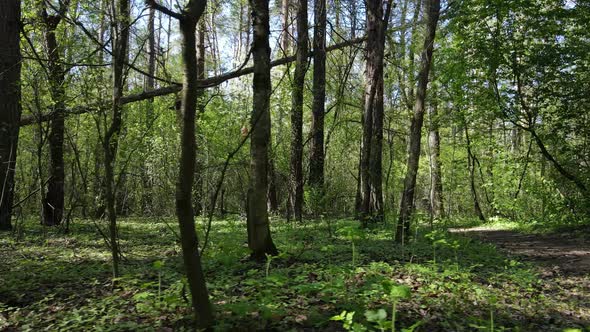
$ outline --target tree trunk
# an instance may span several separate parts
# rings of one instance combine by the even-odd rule
[[[56,37],[56,30],[61,20],[61,15],[64,15],[67,9],[68,3],[66,2],[60,4],[59,12],[55,15],[48,15],[45,2],[42,2],[41,14],[44,26],[44,40],[46,48],[48,61],[47,64],[51,97],[53,102],[52,109],[53,116],[50,125],[50,132],[48,137],[50,157],[49,178],[47,186],[47,191],[42,203],[43,218],[42,223],[48,226],[59,225],[62,220],[64,208],[64,159],[63,155],[64,151],[64,124],[65,102],[65,74],[64,69],[61,63],[61,58],[58,43]]]
[[[251,131],[251,174],[250,187],[248,191],[247,214],[248,242],[249,247],[252,252],[252,258],[259,260],[265,259],[266,254],[277,255],[277,250],[271,237],[267,207],[268,175],[268,159],[271,120],[270,113],[271,80],[270,71],[270,55],[269,36],[270,32],[269,21],[269,0],[249,0],[252,11],[253,40],[252,49],[254,64],[253,91],[253,107],[250,121]]]
[[[182,38],[183,84],[181,99],[182,118],[181,125],[181,149],[178,179],[176,186],[176,210],[179,226],[185,271],[189,285],[194,315],[197,327],[206,330],[212,327],[213,321],[213,315],[202,267],[198,239],[195,229],[192,194],[194,182],[196,159],[196,113],[199,94],[197,87],[198,73],[197,46],[195,32],[197,25],[203,14],[206,4],[206,0],[190,0],[185,6],[180,14],[171,11],[157,4],[155,0],[147,0],[148,5],[173,16],[179,20]]]
[[[12,229],[11,222],[12,207],[14,195],[14,178],[16,167],[16,159],[21,111],[21,100],[20,75],[21,71],[20,36],[20,24],[21,13],[19,0],[5,0],[0,2],[0,54],[3,54],[0,58],[0,230],[8,230]]]
[[[470,180],[470,189],[472,194],[474,205],[474,210],[476,214],[480,220],[485,222],[486,220],[481,208],[475,184],[475,157],[471,149],[471,142],[469,134],[469,130],[465,121],[464,131],[465,129],[466,142],[468,158],[468,165]]]
[[[184,17],[180,22],[183,43],[182,48],[182,56],[184,63],[184,79],[181,105],[182,109],[182,118],[180,167],[176,195],[176,209],[180,231],[184,265],[191,292],[191,296],[196,322],[201,327],[211,327],[213,320],[212,311],[202,268],[192,206],[192,190],[195,172],[196,156],[196,142],[195,131],[196,107],[199,95],[196,86],[198,69],[197,64],[195,31],[197,22],[201,15],[205,5],[203,1],[197,1],[191,0],[187,7],[194,3],[202,4],[201,14],[195,16],[191,18]]]
[[[154,77],[156,74],[156,57],[157,53],[156,48],[155,21],[155,9],[150,7],[148,17],[148,24],[147,28],[148,32],[148,75],[145,79],[145,91],[152,91],[155,87],[155,82]],[[142,205],[141,207],[144,215],[153,213],[152,209],[153,201],[152,191],[153,189],[153,182],[152,175],[148,170],[148,163],[145,159],[141,176],[143,193],[142,194]],[[153,98],[148,99],[148,103],[144,126],[144,130],[148,131],[154,119],[154,107]],[[151,156],[151,145],[147,145],[147,154]],[[149,140],[148,134],[146,132],[146,140]]]
[[[289,24],[290,19],[289,14],[290,0],[282,0],[281,8],[282,12],[282,19],[281,46],[281,52],[285,55],[290,55],[290,47]]]
[[[302,221],[303,196],[303,171],[302,167],[303,151],[303,111],[304,91],[305,77],[307,68],[308,34],[307,0],[299,0],[297,11],[297,49],[296,54],[297,58],[295,71],[292,86],[291,136],[290,180],[290,202],[295,220]]]
[[[549,152],[541,139],[538,135],[535,130],[529,129],[530,134],[535,141],[540,150],[542,155],[544,156],[546,160],[553,164],[553,165],[561,175],[570,181],[575,184],[578,189],[586,198],[590,198],[590,193],[587,188],[583,181],[578,177],[566,170]]]
[[[313,60],[314,64],[313,71],[313,84],[312,88],[313,98],[312,106],[311,143],[309,179],[309,185],[317,190],[323,191],[324,179],[324,129],[325,101],[326,93],[325,89],[326,81],[325,77],[326,73],[326,0],[315,0],[314,9],[314,17]]]
[[[416,97],[410,131],[408,154],[407,168],[401,200],[399,217],[396,234],[396,241],[401,242],[410,234],[410,219],[414,209],[414,199],[417,171],[418,173],[421,143],[421,132],[423,123],[425,103],[433,50],[437,24],[440,10],[440,0],[429,0],[426,7],[427,13],[427,23],[425,40],[421,57],[421,66],[416,93]]]
[[[438,107],[438,103],[435,96],[433,96],[429,110],[429,134],[428,138],[430,158],[429,162],[430,166],[430,170],[431,186],[430,193],[431,215],[433,219],[439,220],[444,217],[443,195],[442,176],[440,160],[440,139],[439,128]]]
[[[116,207],[117,189],[115,181],[115,165],[119,139],[122,125],[122,105],[120,101],[123,94],[125,83],[125,77],[124,68],[127,61],[128,53],[130,18],[130,6],[128,0],[119,0],[117,3],[116,14],[116,29],[113,31],[115,38],[113,42],[113,78],[112,115],[111,121],[104,138],[103,147],[105,158],[106,203],[106,207],[109,224],[109,234],[112,258],[113,278],[119,277],[119,262],[120,254],[118,242],[117,211]]]
[[[203,187],[204,183],[202,170],[204,166],[203,160],[203,156],[197,153],[196,158],[194,188],[194,212],[197,217],[203,213]],[[197,61],[197,78],[200,80],[205,78],[205,30],[206,28],[204,20],[201,20],[198,25],[197,30],[197,43],[196,47]],[[205,102],[204,98],[205,94],[205,90],[200,87],[197,91],[197,111],[199,115],[205,112]],[[198,137],[196,137],[195,145],[195,150],[199,151],[199,146]]]
[[[363,134],[360,169],[361,191],[360,217],[362,222],[366,223],[369,219],[378,221],[383,219],[382,172],[383,110],[383,67],[386,20],[384,16],[382,0],[367,1],[367,48],[365,76],[366,83],[365,90],[363,116]]]

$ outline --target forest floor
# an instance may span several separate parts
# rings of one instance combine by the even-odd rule
[[[356,221],[326,219],[295,224],[276,218],[272,222],[273,238],[281,254],[262,263],[249,261],[244,220],[236,219],[214,220],[207,248],[203,255],[203,265],[210,294],[216,313],[216,331],[368,331],[391,330],[392,304],[396,302],[396,327],[405,331],[567,331],[590,331],[590,276],[587,267],[589,231],[576,230],[554,234],[522,234],[512,230],[489,227],[447,232],[442,226],[434,231],[427,228],[418,228],[415,239],[404,246],[393,244],[391,224],[379,224],[360,231]],[[190,312],[174,219],[127,218],[120,221],[120,242],[124,255],[122,275],[113,289],[110,271],[110,253],[97,226],[104,230],[106,225],[100,221],[74,220],[70,234],[42,227],[32,220],[25,223],[16,234],[0,234],[0,331],[190,331]],[[204,240],[204,221],[198,220],[199,239]]]
[[[494,244],[511,255],[518,256],[543,268],[546,276],[559,275],[570,277],[582,276],[590,274],[590,227],[587,226],[548,234],[528,234],[519,232],[515,230],[497,229],[486,227],[476,227],[465,229],[453,229],[454,232],[469,236],[473,236],[483,241]],[[585,280],[589,287],[587,292],[590,293],[590,280]]]

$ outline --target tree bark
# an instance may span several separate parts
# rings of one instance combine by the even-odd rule
[[[440,139],[439,128],[438,107],[438,103],[435,95],[432,99],[429,109],[429,134],[428,138],[430,158],[429,162],[430,166],[430,172],[431,184],[430,195],[431,215],[433,219],[439,220],[444,217],[443,193],[442,176],[440,160]]]
[[[311,132],[312,138],[311,143],[309,181],[310,186],[316,190],[323,191],[324,179],[324,129],[325,101],[326,93],[325,89],[326,81],[326,13],[326,0],[315,0],[314,7],[314,17],[313,60],[314,64],[313,71],[313,80],[312,91],[313,95]]]
[[[385,33],[389,12],[384,17],[383,4],[382,0],[371,0],[366,2],[367,6],[366,14],[367,20],[367,48],[365,76],[366,81],[362,124],[363,133],[360,168],[361,194],[360,214],[361,221],[365,224],[370,220],[378,221],[383,219],[382,170],[383,110],[383,68]]]
[[[427,22],[425,39],[421,59],[421,68],[419,74],[414,110],[410,131],[408,154],[407,168],[400,206],[400,210],[396,234],[396,241],[401,242],[410,234],[410,219],[414,209],[414,200],[416,180],[419,164],[421,144],[421,133],[423,122],[426,96],[435,38],[440,9],[440,0],[428,0],[426,5],[427,15]]]
[[[204,166],[203,156],[196,153],[196,159],[194,187],[194,212],[197,217],[203,213],[203,186],[204,184],[202,170]],[[197,77],[200,81],[205,78],[205,30],[206,28],[204,20],[201,20],[197,27],[197,43],[196,47],[197,55]],[[197,91],[197,111],[199,115],[205,112],[205,90],[200,87]],[[195,142],[196,146],[195,149],[199,151],[199,141],[197,136]]]
[[[155,21],[155,9],[150,6],[148,16],[148,24],[147,28],[148,32],[148,67],[147,71],[149,75],[145,79],[145,91],[152,91],[155,87],[155,82],[154,78],[156,74],[156,57],[157,53],[156,48]],[[153,185],[152,175],[148,171],[148,163],[146,159],[143,165],[141,177],[143,193],[142,194],[142,210],[144,215],[152,213],[153,197],[152,195]],[[149,130],[154,118],[154,107],[153,98],[149,98],[148,101],[146,116],[145,117],[144,130]],[[151,147],[150,145],[147,146],[148,152],[146,153],[151,154]],[[149,139],[148,134],[146,132],[146,139]]]
[[[176,186],[176,211],[179,225],[184,266],[190,289],[193,311],[198,328],[207,329],[213,325],[213,315],[202,267],[198,239],[195,229],[192,194],[193,190],[196,160],[196,143],[195,130],[197,104],[199,96],[197,85],[198,66],[195,31],[198,23],[202,16],[206,5],[206,0],[190,0],[183,9],[181,15],[159,5],[153,0],[148,0],[149,5],[179,20],[182,38],[183,84],[181,103],[182,118],[181,127],[181,150],[178,179]]]
[[[471,149],[471,142],[469,134],[469,130],[465,121],[464,130],[465,130],[466,142],[468,158],[468,165],[470,180],[470,189],[472,194],[474,206],[474,210],[476,214],[481,221],[486,221],[485,217],[482,211],[477,192],[475,182],[475,157]]]
[[[293,213],[294,219],[298,221],[302,221],[303,197],[303,171],[302,167],[303,151],[303,111],[304,93],[305,77],[307,68],[308,34],[307,0],[299,0],[297,10],[297,46],[296,54],[297,58],[292,87],[291,133],[290,179],[290,202]]]
[[[253,92],[253,107],[250,121],[251,133],[251,145],[250,149],[251,161],[251,172],[250,187],[248,191],[247,217],[248,239],[248,244],[252,254],[252,258],[258,260],[264,260],[267,254],[274,255],[278,253],[271,237],[267,207],[269,146],[271,125],[270,108],[271,83],[270,68],[270,55],[269,36],[270,32],[269,21],[269,0],[249,0],[252,11],[253,38],[252,51],[254,63]]]
[[[62,220],[64,208],[64,181],[65,177],[64,168],[64,119],[66,110],[65,103],[65,72],[62,65],[59,47],[56,36],[56,30],[63,16],[67,10],[68,0],[60,4],[57,15],[48,15],[45,2],[42,2],[40,11],[44,27],[44,40],[46,48],[48,63],[47,61],[48,76],[51,96],[53,104],[52,109],[53,116],[50,125],[50,132],[48,136],[50,161],[49,176],[46,193],[42,203],[43,218],[42,223],[48,226],[59,225]]]
[[[113,30],[114,41],[113,42],[113,91],[111,109],[111,121],[104,138],[103,143],[103,147],[105,158],[106,203],[107,216],[109,221],[109,232],[112,260],[113,278],[119,277],[119,265],[120,251],[118,243],[117,210],[116,197],[117,199],[117,186],[115,182],[115,165],[120,133],[122,126],[122,105],[120,101],[125,87],[125,77],[124,68],[127,61],[129,42],[130,14],[130,7],[129,0],[118,0],[116,6],[116,24]]]
[[[290,0],[282,0],[281,8],[282,12],[282,21],[281,44],[281,50],[283,54],[288,55],[290,52],[290,47],[289,24],[290,16],[289,18]]]
[[[20,76],[21,70],[20,35],[20,26],[21,12],[19,0],[6,0],[0,2],[0,54],[3,54],[0,58],[0,230],[8,230],[12,229],[11,222],[12,207],[14,195],[14,181],[21,109],[21,99]]]

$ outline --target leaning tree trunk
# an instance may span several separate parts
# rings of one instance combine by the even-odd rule
[[[207,330],[213,325],[213,315],[202,267],[198,239],[195,229],[192,194],[194,182],[196,159],[196,143],[195,130],[197,104],[199,96],[198,85],[198,66],[195,31],[198,23],[202,16],[206,5],[206,0],[190,0],[182,10],[182,15],[157,4],[154,0],[148,0],[149,5],[179,20],[182,39],[183,83],[181,102],[182,119],[181,124],[181,149],[178,179],[176,186],[176,211],[178,219],[185,272],[188,280],[195,319],[198,328]]]
[[[307,68],[308,34],[307,0],[299,0],[297,11],[297,38],[296,65],[292,87],[291,135],[290,181],[290,204],[295,220],[301,221],[302,217],[303,197],[303,172],[302,168],[303,148],[303,136],[302,132],[303,122],[303,111],[304,91],[305,77]]]
[[[383,216],[382,171],[383,111],[383,68],[385,33],[390,6],[384,18],[383,4],[381,0],[367,1],[366,15],[367,19],[367,57],[365,73],[366,84],[365,89],[363,116],[363,134],[360,169],[361,192],[360,217],[364,224],[370,219],[375,221],[382,220]]]
[[[11,222],[12,207],[14,195],[14,179],[16,167],[16,159],[21,111],[21,100],[20,75],[21,71],[20,36],[20,0],[2,0],[0,4],[0,54],[3,54],[0,58],[0,230],[8,230],[12,229]]]
[[[430,196],[431,214],[432,218],[438,220],[444,217],[443,196],[442,176],[440,158],[440,142],[438,108],[438,104],[435,95],[429,109],[429,134],[428,138],[430,158],[430,173],[431,183]]]
[[[312,106],[311,143],[309,174],[309,183],[311,187],[319,191],[323,191],[324,177],[324,127],[325,105],[326,89],[325,91],[326,79],[326,11],[326,0],[315,0],[314,9],[314,19],[313,60],[314,64],[313,71],[313,84],[312,88],[313,98]]]
[[[65,177],[64,168],[64,124],[65,102],[65,72],[62,63],[58,44],[56,36],[56,30],[61,20],[67,9],[68,1],[61,2],[57,15],[48,15],[45,2],[42,3],[41,14],[45,30],[44,33],[45,44],[47,53],[47,62],[50,90],[53,103],[52,110],[52,117],[50,125],[50,132],[48,137],[50,157],[49,179],[47,186],[47,191],[42,202],[43,224],[49,226],[59,225],[62,220],[64,208],[64,181]]]
[[[269,19],[269,0],[249,0],[252,11],[253,39],[252,50],[254,65],[253,90],[253,107],[250,121],[251,131],[251,145],[250,149],[251,159],[251,177],[247,200],[247,219],[248,243],[253,259],[260,260],[265,259],[266,254],[277,255],[277,250],[271,237],[267,207],[269,146],[271,125],[270,110],[271,80],[270,72]]]
[[[410,234],[410,219],[414,209],[414,198],[417,172],[418,172],[421,145],[421,132],[423,123],[425,103],[431,63],[437,24],[440,10],[440,0],[428,0],[427,7],[427,23],[425,40],[421,57],[421,66],[416,93],[416,97],[410,131],[410,141],[408,150],[409,154],[406,173],[400,206],[400,211],[396,234],[396,241],[403,242],[405,237]]]
[[[469,134],[469,130],[465,121],[464,129],[465,131],[468,160],[468,167],[470,179],[470,188],[472,195],[474,206],[474,210],[476,214],[480,220],[485,222],[486,220],[481,208],[475,183],[475,157],[472,151],[471,146],[471,142]]]

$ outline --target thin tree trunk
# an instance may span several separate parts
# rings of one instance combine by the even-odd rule
[[[429,136],[428,140],[429,144],[430,160],[429,159],[430,169],[431,187],[430,194],[431,214],[433,219],[439,220],[444,217],[443,194],[442,176],[440,160],[440,138],[439,129],[438,102],[435,95],[433,96],[429,110]]]
[[[47,64],[49,79],[50,90],[53,103],[52,108],[53,117],[50,124],[50,132],[48,136],[50,160],[49,175],[49,180],[47,186],[47,191],[43,200],[43,217],[42,224],[49,226],[59,225],[62,221],[64,208],[64,181],[65,177],[64,166],[64,124],[65,102],[65,72],[61,62],[59,47],[56,36],[56,30],[60,22],[62,17],[66,12],[69,0],[60,4],[58,13],[55,15],[48,15],[45,2],[42,3],[41,14],[44,25],[44,37],[48,60]]]
[[[19,124],[21,113],[21,91],[20,82],[21,70],[20,35],[20,24],[21,12],[19,0],[6,0],[0,2],[0,55],[0,100],[0,230],[12,230],[11,218],[14,193],[14,181],[19,130]]]
[[[251,174],[250,187],[248,191],[247,214],[248,242],[249,247],[252,252],[252,259],[263,260],[267,254],[274,255],[278,253],[271,237],[267,207],[268,175],[268,157],[271,125],[270,108],[271,83],[270,66],[270,54],[269,37],[270,33],[269,20],[269,0],[249,0],[252,13],[253,39],[252,50],[254,65],[253,90],[253,107],[250,121],[251,133]]]
[[[407,163],[407,168],[401,200],[399,217],[396,234],[396,241],[401,242],[410,234],[410,219],[414,209],[414,201],[416,178],[418,172],[421,144],[421,133],[423,122],[426,96],[435,38],[440,9],[440,0],[428,0],[426,8],[427,12],[427,21],[426,34],[421,59],[421,66],[418,83],[416,91],[416,98],[414,108],[414,113],[411,125],[410,132],[409,155]]]
[[[309,183],[311,187],[322,192],[324,183],[324,127],[325,105],[326,89],[325,91],[326,79],[326,11],[326,0],[315,0],[314,9],[314,29],[313,48],[314,52],[313,59],[314,64],[313,71],[313,83],[312,90],[313,96],[311,134],[312,136],[310,158]]]
[[[282,0],[281,10],[282,10],[282,22],[281,45],[281,51],[286,55],[290,55],[290,47],[289,24],[290,19],[289,14],[290,0]]]
[[[197,327],[208,330],[213,324],[213,315],[202,267],[198,239],[195,229],[192,194],[193,190],[196,160],[196,115],[199,93],[197,88],[198,74],[197,45],[195,33],[197,25],[203,14],[206,4],[206,0],[190,0],[183,9],[180,15],[158,5],[154,0],[148,0],[148,5],[175,17],[179,21],[182,38],[183,84],[181,99],[182,120],[181,125],[181,151],[179,163],[179,172],[176,187],[176,210],[179,226],[185,271],[190,288],[193,310]]]
[[[585,197],[590,197],[590,193],[582,180],[565,169],[551,154],[547,149],[543,142],[534,129],[529,129],[530,134],[535,141],[540,150],[542,155],[544,156],[546,160],[553,164],[553,165],[561,175],[576,185],[576,186]]]
[[[119,139],[122,125],[122,107],[120,100],[123,94],[125,83],[125,78],[124,67],[127,60],[128,54],[130,15],[130,5],[128,0],[118,0],[116,6],[116,25],[113,33],[115,37],[114,41],[113,64],[113,91],[111,108],[112,116],[110,124],[105,134],[103,145],[105,160],[106,202],[106,207],[109,224],[109,233],[112,258],[113,278],[119,277],[119,264],[120,252],[118,242],[117,211],[116,210],[117,187],[115,183],[115,165]]]
[[[150,6],[148,16],[148,24],[147,28],[148,32],[148,75],[145,79],[145,91],[152,91],[155,87],[155,82],[154,77],[156,74],[156,46],[155,23],[155,9]],[[142,205],[141,207],[144,214],[152,213],[153,198],[152,196],[153,184],[152,175],[148,170],[148,163],[145,159],[142,170],[142,186],[143,192],[141,200],[142,200]],[[148,130],[153,120],[154,112],[154,107],[153,98],[148,99],[148,103],[144,126],[144,130]],[[151,155],[151,145],[147,145],[148,155]]]
[[[194,201],[194,212],[197,217],[203,213],[203,187],[204,183],[202,170],[204,166],[203,157],[202,155],[196,154],[195,176]],[[204,20],[201,20],[197,27],[197,43],[196,47],[197,55],[197,79],[205,79],[205,32],[206,26]],[[205,94],[205,90],[200,87],[197,91],[197,111],[199,115],[205,112],[205,102],[204,98]],[[199,141],[197,136],[195,142],[196,146],[195,149],[199,151]]]
[[[290,180],[290,202],[295,220],[301,221],[302,217],[303,199],[303,171],[302,167],[303,151],[303,111],[304,93],[305,77],[307,68],[308,34],[307,0],[298,0],[297,15],[297,49],[296,54],[297,58],[295,71],[292,86],[291,136]]]
[[[480,220],[485,222],[486,220],[481,208],[475,184],[475,158],[471,149],[471,142],[469,134],[469,130],[466,123],[464,127],[465,132],[467,149],[468,157],[468,164],[470,179],[470,189],[472,194],[474,205],[474,210],[476,214]]]

